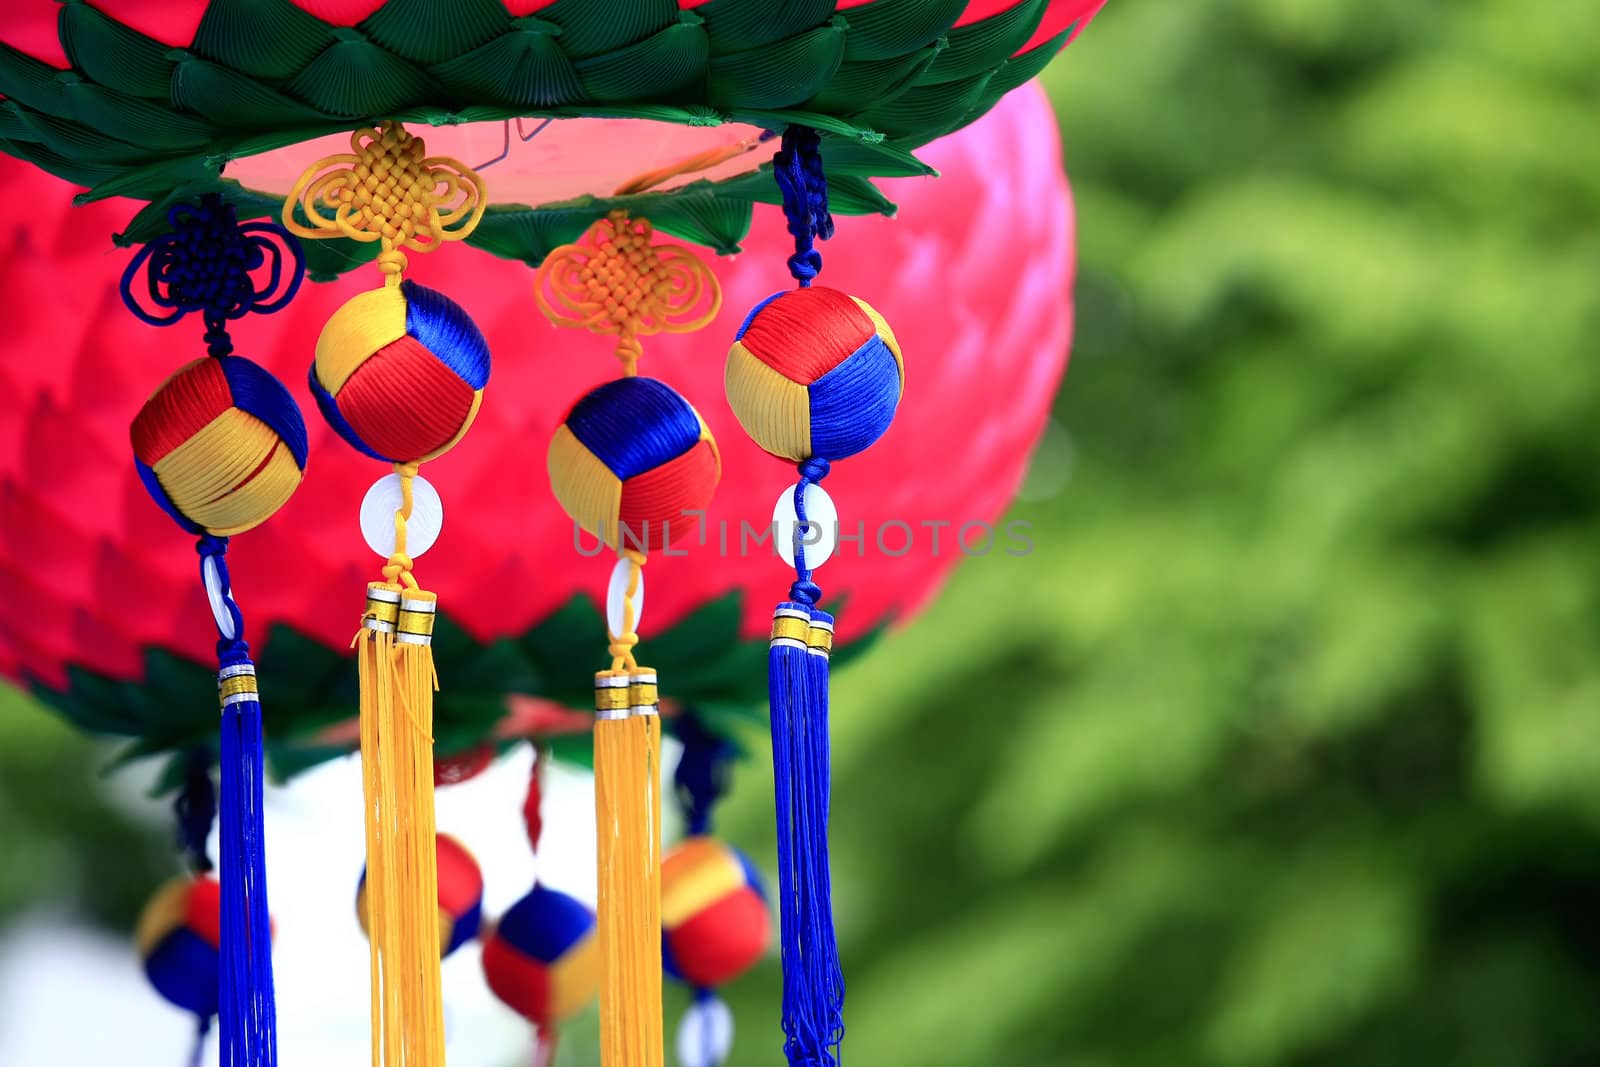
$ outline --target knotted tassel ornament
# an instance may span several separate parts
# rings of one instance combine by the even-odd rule
[[[610,669],[596,673],[595,780],[597,827],[597,924],[602,963],[600,990],[602,1067],[659,1067],[663,1063],[662,974],[660,903],[660,728],[656,673],[634,659],[646,552],[672,543],[695,528],[692,514],[707,507],[721,474],[720,456],[705,423],[683,397],[659,380],[636,376],[643,334],[697,330],[713,319],[722,299],[715,277],[688,249],[654,244],[649,224],[617,210],[595,224],[582,241],[553,250],[537,273],[535,300],[553,323],[614,335],[623,377],[593,389],[575,404],[552,439],[547,460],[553,491],[572,520],[618,552],[607,600]]]
[[[282,229],[267,223],[238,224],[234,208],[209,195],[197,205],[177,205],[168,214],[174,232],[143,247],[122,278],[121,294],[129,309],[151,325],[170,325],[197,310],[205,321],[208,356],[186,365],[160,386],[141,409],[130,428],[137,472],[155,501],[197,541],[201,575],[217,629],[220,791],[220,867],[215,984],[182,982],[190,1008],[201,1015],[202,1044],[211,1010],[220,1016],[220,1054],[223,1067],[272,1067],[276,1062],[276,1017],[265,865],[263,720],[256,675],[240,610],[234,599],[225,556],[231,536],[258,526],[277,510],[300,484],[307,459],[306,431],[299,410],[283,385],[256,364],[234,355],[226,323],[252,312],[271,313],[287,305],[303,279],[304,265],[298,244]],[[186,801],[185,838],[189,851],[204,860],[202,812],[210,807],[209,780]],[[163,954],[149,963],[171,982],[185,969],[172,956],[193,941],[165,939]],[[142,298],[135,283],[140,271],[148,272]]]
[[[364,535],[385,562],[382,580],[368,584],[360,627],[352,643],[357,652],[367,855],[366,899],[370,932],[373,1063],[393,1067],[443,1067],[444,1042],[434,807],[433,696],[438,687],[431,646],[437,602],[413,577],[413,557],[425,550],[409,529],[424,496],[436,513],[438,496],[418,473],[418,464],[444,454],[461,440],[476,416],[490,371],[489,349],[471,318],[446,296],[402,279],[407,249],[424,252],[469,235],[482,217],[488,199],[479,176],[453,159],[426,156],[424,143],[393,121],[353,133],[350,153],[326,158],[307,168],[284,203],[283,222],[299,236],[377,242],[384,287],[356,296],[333,314],[319,338],[309,384],[329,425],[359,452],[393,465],[394,473],[374,484],[362,506]]]
[[[764,890],[753,864],[740,851],[712,836],[712,809],[726,789],[736,746],[707,729],[691,708],[676,718],[673,729],[684,748],[674,775],[675,791],[685,819],[687,836],[664,853],[662,864],[662,933],[664,968],[666,976],[693,988],[693,1003],[678,1025],[676,1045],[679,1067],[722,1067],[731,1052],[734,1028],[732,1011],[716,996],[716,988],[736,979],[763,958],[770,940],[771,926]]]
[[[844,982],[833,923],[828,838],[830,796],[829,707],[833,616],[817,608],[822,593],[811,577],[837,543],[837,512],[820,484],[833,462],[865,449],[887,431],[900,401],[904,363],[894,334],[876,310],[857,298],[812,284],[823,263],[815,242],[833,233],[818,134],[802,127],[790,127],[773,162],[795,251],[787,263],[798,288],[771,296],[750,313],[730,350],[724,374],[729,403],[746,432],[766,451],[797,466],[800,480],[780,497],[775,514],[777,548],[797,572],[788,598],[775,609],[769,656],[769,688],[779,860],[778,909],[783,969],[783,1022],[786,1055],[792,1067],[830,1067],[837,1063],[843,1035]]]

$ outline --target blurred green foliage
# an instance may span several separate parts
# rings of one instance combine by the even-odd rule
[[[180,871],[168,833],[137,822],[98,778],[97,768],[108,761],[105,747],[87,738],[9,686],[0,685],[0,876],[0,934],[7,922],[33,906],[78,915],[115,929],[131,929],[152,887]]]
[[[842,675],[835,701],[835,887],[848,980],[846,1061],[864,1065],[1140,1067],[1398,1065],[1513,1067],[1600,1062],[1600,457],[1600,135],[1600,6],[1584,0],[1419,0],[1385,5],[1336,0],[1116,0],[1048,72],[1079,205],[1081,270],[1075,355],[1032,487],[1060,492],[1017,504],[1014,517],[1034,522],[1035,556],[969,560],[931,613]],[[775,963],[727,991],[741,1022],[736,1064],[781,1064]],[[723,830],[740,843],[770,842],[766,771],[748,765]]]

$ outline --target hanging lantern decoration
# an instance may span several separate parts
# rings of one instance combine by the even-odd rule
[[[158,891],[143,911],[134,936],[147,979],[164,999],[195,1016],[197,1026],[191,1064],[200,1062],[220,999],[221,892],[206,845],[216,816],[216,790],[210,776],[211,752],[196,748],[188,753],[183,785],[174,802],[176,839],[192,874],[175,879]]]
[[[512,694],[576,705],[592,686],[571,684],[572,630],[590,625],[602,599],[612,662],[593,687],[593,741],[556,737],[565,752],[596,756],[601,917],[592,933],[535,943],[529,929],[575,930],[579,923],[547,897],[493,934],[512,950],[560,970],[587,943],[608,959],[602,1016],[606,1067],[656,1067],[661,1061],[659,721],[655,673],[636,661],[645,556],[688,536],[722,474],[748,470],[754,448],[718,450],[713,432],[732,425],[705,394],[689,347],[637,377],[638,337],[714,320],[684,296],[716,293],[715,278],[653,238],[653,228],[727,254],[772,238],[755,205],[775,201],[761,147],[784,130],[788,219],[815,239],[828,212],[892,214],[877,179],[933,174],[912,152],[994,108],[1080,30],[1104,0],[792,5],[778,15],[757,0],[644,0],[627,10],[589,0],[461,14],[440,0],[148,3],[103,1],[22,7],[0,30],[0,149],[87,188],[85,203],[120,196],[147,202],[117,237],[123,244],[156,240],[182,221],[280,215],[324,279],[375,259],[386,285],[348,301],[323,330],[308,385],[333,435],[394,468],[363,502],[363,534],[384,561],[357,632],[360,723],[344,730],[352,702],[332,664],[349,637],[327,593],[349,579],[346,550],[323,526],[353,485],[339,470],[321,474],[293,534],[269,526],[239,571],[262,604],[252,636],[287,680],[271,756],[286,773],[361,743],[372,917],[374,1062],[443,1064],[437,857],[431,786],[458,754],[546,726],[500,715]],[[0,672],[34,686],[84,728],[134,736],[133,754],[182,752],[207,736],[165,692],[210,652],[171,624],[200,601],[175,596],[175,560],[141,544],[154,513],[82,506],[116,492],[92,462],[101,442],[76,424],[119,409],[140,345],[106,345],[82,285],[49,288],[81,315],[15,316],[28,353],[129,352],[62,385],[53,359],[7,361],[0,404],[20,430],[4,443],[25,459],[0,471],[0,572],[31,612],[26,627],[0,625]],[[229,351],[207,318],[213,356],[176,374],[134,433],[140,475],[166,512],[201,539],[202,573],[222,641],[220,1008],[226,1063],[257,1067],[275,1060],[268,924],[256,820],[263,766],[253,671],[221,548],[289,498],[305,471],[306,435],[281,386]],[[877,520],[893,518],[895,498],[992,519],[1014,491],[1065,355],[1066,210],[1048,121],[1014,151],[1035,152],[1056,183],[1028,204],[1031,225],[994,254],[962,235],[952,256],[980,277],[915,321],[891,302],[925,300],[919,245],[867,257],[874,301],[903,325],[922,379],[950,346],[926,443],[879,467],[853,463],[859,500],[883,488]],[[826,464],[867,443],[899,400],[900,343],[866,304],[788,305],[788,295],[763,307],[738,335],[748,360],[727,372],[730,400],[757,442],[801,467],[789,504],[798,528],[823,514]],[[795,553],[797,580],[769,651],[781,799],[780,893],[791,1060],[829,1064],[837,1047],[838,985],[826,895],[825,719],[829,620],[810,577],[822,551],[808,543]],[[406,255],[453,239],[542,269],[537,290],[550,320],[615,335],[626,381],[600,393],[576,361],[525,360],[520,399],[480,419],[489,345],[457,304],[403,276]],[[657,593],[659,663],[682,681],[674,696],[753,705],[724,687],[761,649],[732,592],[755,590],[762,561],[749,557],[686,576]],[[439,573],[456,617],[438,621],[440,664],[451,686],[434,717],[436,597],[417,584],[413,564],[437,534],[443,505],[417,468],[453,448],[477,420],[500,437],[492,459],[457,456],[442,478],[476,509],[456,574]],[[503,462],[515,445],[557,427],[542,398],[579,396],[551,447],[550,485],[566,511],[618,554],[609,584],[547,565],[570,541],[528,509],[543,476]],[[916,611],[949,564],[905,566],[863,557],[835,565],[863,630]],[[1001,203],[1024,184],[992,153],[976,153],[963,171],[1004,174],[987,212],[939,212],[938,223],[990,233],[1017,213]],[[919,482],[909,459],[941,443],[962,411],[987,413],[985,442]],[[22,255],[2,264],[12,294],[33,294],[53,264]],[[549,342],[516,310],[492,324],[523,347]],[[305,168],[325,137],[358,123],[350,151]],[[481,312],[505,270],[454,285]],[[794,352],[823,337],[857,340],[845,359]],[[456,158],[500,164],[492,212],[480,178]],[[782,323],[817,315],[832,324],[782,339]],[[790,262],[803,286],[817,270],[808,242]],[[529,644],[527,656],[484,657],[505,637]],[[183,270],[148,285],[152,298],[188,284]],[[299,268],[261,253],[259,277],[281,264],[284,289]],[[433,157],[396,119],[428,124]],[[756,270],[749,255],[720,268],[747,283]],[[328,312],[323,292],[280,319]],[[1008,362],[973,358],[992,347],[1028,355]]]
[[[677,391],[659,380],[636,375],[644,334],[693,332],[715,319],[722,299],[714,274],[687,249],[654,243],[652,226],[619,210],[594,225],[583,241],[554,250],[538,271],[534,294],[551,322],[615,336],[622,377],[592,389],[575,403],[552,439],[547,458],[552,490],[572,521],[618,553],[606,599],[610,667],[595,674],[594,746],[598,880],[597,910],[604,976],[600,994],[602,1063],[607,1067],[658,1067],[663,1057],[660,950],[660,729],[657,672],[639,664],[634,654],[644,599],[643,568],[650,550],[663,550],[695,529],[694,514],[704,515],[721,475],[721,457],[702,418]]]
[[[124,262],[104,253],[104,235],[126,224],[130,202],[110,199],[70,209],[71,188],[27,165],[0,157],[0,188],[34,206],[17,225],[29,252],[0,261],[0,303],[24,330],[12,347],[53,353],[51,360],[0,359],[0,420],[15,430],[0,442],[0,571],[28,624],[0,628],[0,669],[81,729],[128,739],[127,755],[165,757],[164,789],[180,781],[183,752],[214,737],[216,720],[183,694],[205,686],[215,638],[183,623],[206,610],[204,592],[189,581],[195,557],[130,474],[120,437],[144,395],[172,366],[110,291]],[[830,243],[828,285],[867,296],[917,358],[917,395],[882,442],[837,468],[825,484],[852,500],[847,533],[862,523],[864,541],[843,543],[825,569],[830,599],[849,601],[845,655],[863,652],[884,627],[913,618],[965,555],[955,547],[956,524],[935,533],[917,525],[911,552],[887,556],[875,538],[897,552],[895,522],[909,515],[951,516],[995,531],[994,554],[1008,548],[999,514],[1012,498],[1049,411],[1071,324],[1071,218],[1052,112],[1032,86],[1004,99],[987,118],[925,150],[941,179],[889,179],[883,190],[902,206],[898,218],[859,218]],[[445,530],[451,565],[425,568],[449,635],[431,648],[447,688],[435,702],[436,768],[475,767],[511,738],[534,736],[562,757],[588,762],[592,718],[555,712],[550,705],[593,706],[592,682],[552,668],[571,661],[571,631],[602,627],[608,570],[573,560],[573,528],[550,493],[543,464],[505,462],[530,440],[548,439],[574,398],[597,383],[615,339],[558,329],[526,310],[528,275],[477,249],[453,248],[448,256],[414,256],[405,277],[470,301],[491,346],[528,354],[497,360],[494,394],[465,443],[421,472],[471,520]],[[716,439],[725,472],[702,526],[673,547],[691,558],[658,560],[673,580],[650,590],[650,661],[669,678],[673,699],[719,706],[707,722],[724,733],[764,701],[765,628],[771,624],[769,544],[739,545],[742,520],[764,529],[776,491],[760,474],[769,464],[721,400],[723,361],[705,359],[705,335],[654,334],[646,371],[689,399]],[[352,588],[361,559],[343,521],[379,472],[354,459],[318,463],[278,516],[235,543],[227,562],[235,584],[248,591],[245,634],[271,687],[269,764],[285,777],[357,747],[355,680],[342,664],[352,627],[337,590]],[[290,385],[308,416],[311,452],[336,459],[346,448],[319,418],[305,378],[307,347],[327,318],[363,289],[355,273],[329,285],[305,285],[287,310],[236,324],[239,351]],[[730,338],[749,309],[772,292],[770,264],[793,251],[779,210],[758,208],[741,255],[713,261],[728,304],[708,330]],[[983,433],[930,469],[915,458],[940,449],[950,424],[981,425]],[[924,284],[929,257],[951,265],[956,284],[941,289]],[[49,291],[60,315],[32,316],[29,293]],[[986,235],[1025,214],[1002,248]],[[313,260],[350,240],[306,241]],[[286,159],[280,188],[288,190],[302,161]],[[508,641],[526,655],[500,666]],[[991,359],[995,345],[1025,357]]]
[[[684,748],[674,775],[675,790],[684,815],[687,836],[665,852],[662,867],[662,933],[664,970],[668,977],[691,986],[695,997],[678,1028],[676,1045],[680,1067],[721,1067],[731,1052],[734,1029],[732,1014],[714,990],[736,979],[762,958],[771,942],[771,923],[765,894],[754,866],[741,852],[711,836],[712,808],[726,789],[735,747],[707,729],[692,709],[679,717],[674,728]]]
[[[538,1065],[550,1067],[558,1042],[559,1024],[583,1009],[594,999],[600,982],[601,960],[594,914],[576,898],[536,883],[532,890],[511,907],[487,935],[481,959],[486,982],[498,998],[536,1027]],[[530,848],[537,854],[542,833],[542,777],[549,758],[546,752],[538,752],[532,768],[523,810]]]
[[[436,834],[436,851],[440,944],[440,958],[446,958],[463,945],[477,937],[481,926],[483,881],[481,869],[472,853],[454,837],[444,834]],[[357,918],[364,935],[371,937],[371,922],[367,897],[367,878],[364,870],[358,884],[356,903]]]
[[[154,501],[186,532],[197,537],[201,576],[217,632],[217,689],[221,710],[219,760],[221,768],[220,991],[221,1054],[228,1064],[268,1067],[276,1062],[276,1028],[263,836],[263,730],[256,675],[225,559],[230,537],[258,526],[282,506],[300,483],[307,461],[306,431],[299,410],[286,388],[264,369],[233,352],[227,324],[252,312],[268,314],[282,309],[295,295],[305,272],[298,245],[282,228],[266,223],[239,224],[233,209],[212,194],[170,210],[171,233],[144,246],[125,271],[120,292],[128,309],[148,324],[167,327],[198,311],[204,321],[207,355],[182,367],[151,395],[132,422],[131,435],[137,473]]]
[[[434,831],[432,721],[433,693],[438,685],[431,648],[438,598],[420,587],[412,572],[414,561],[436,538],[443,512],[437,494],[418,473],[418,466],[458,444],[477,414],[491,366],[488,345],[466,312],[443,295],[402,279],[409,250],[423,252],[466,237],[481,221],[488,199],[482,182],[471,169],[450,158],[426,156],[425,144],[393,120],[351,134],[350,152],[320,159],[305,170],[282,206],[284,226],[304,238],[342,237],[379,247],[376,262],[385,279],[383,287],[352,298],[327,321],[317,342],[309,383],[328,424],[357,451],[394,466],[394,473],[376,482],[361,505],[363,535],[384,561],[381,580],[369,583],[357,645],[368,867],[363,892],[372,920],[373,1046],[388,1067],[444,1061],[439,912],[415,903],[440,899]]]
[[[135,938],[148,980],[164,999],[199,1018],[202,1038],[220,1004],[221,887],[216,880],[206,875],[178,877],[166,885],[148,902],[138,922]]]
[[[812,284],[823,264],[815,243],[833,236],[833,223],[817,133],[794,125],[786,131],[773,165],[795,249],[787,264],[798,289],[773,295],[753,310],[737,334],[726,364],[727,398],[743,428],[763,450],[798,467],[799,481],[780,495],[773,517],[777,551],[796,572],[787,597],[774,611],[769,657],[769,690],[777,818],[781,947],[784,964],[782,1019],[789,1061],[794,1067],[836,1064],[843,1035],[844,984],[833,927],[828,852],[829,777],[829,661],[833,646],[834,617],[820,608],[821,591],[812,578],[837,545],[839,514],[820,483],[834,463],[864,450],[888,430],[903,391],[904,363],[897,339],[881,315],[859,298]]]

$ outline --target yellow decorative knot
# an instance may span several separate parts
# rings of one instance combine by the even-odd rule
[[[379,127],[358,129],[351,136],[351,153],[328,156],[306,168],[285,200],[282,216],[285,227],[302,238],[346,237],[363,243],[382,242],[378,263],[390,284],[397,284],[407,262],[402,248],[426,253],[444,242],[464,239],[475,229],[488,206],[484,182],[470,167],[448,157],[426,157],[425,143],[392,120],[385,120]],[[300,223],[293,212],[300,204],[310,225]]]
[[[579,242],[558,247],[548,255],[536,274],[535,299],[551,323],[618,336],[616,355],[622,362],[625,375],[633,375],[642,349],[637,337],[659,332],[684,333],[704,328],[716,317],[722,302],[720,283],[707,265],[689,249],[677,245],[652,243],[654,230],[646,220],[633,218],[620,209],[597,221]]]

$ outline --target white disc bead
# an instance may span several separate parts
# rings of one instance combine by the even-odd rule
[[[729,1057],[733,1040],[734,1022],[731,1010],[720,999],[713,998],[695,1002],[683,1016],[677,1032],[677,1045],[678,1061],[681,1067],[721,1067]]]
[[[386,560],[394,553],[396,544],[395,516],[402,506],[401,477],[396,473],[392,473],[377,480],[367,491],[360,508],[360,524],[364,538],[371,549]],[[432,547],[441,532],[443,511],[441,498],[432,485],[420,475],[412,479],[412,512],[406,524],[406,554],[414,559]]]
[[[633,564],[628,559],[619,559],[613,569],[608,586],[606,605],[608,633],[616,638],[624,635],[624,608]],[[638,631],[644,603],[644,575],[641,567],[638,586],[632,599],[632,631]]]
[[[834,553],[838,542],[839,526],[837,509],[831,498],[820,485],[809,483],[803,491],[807,523],[799,538],[807,567],[813,569],[820,567]],[[795,492],[793,486],[784,490],[773,509],[773,538],[778,555],[791,567],[795,561],[795,543],[798,520],[794,499]]]

